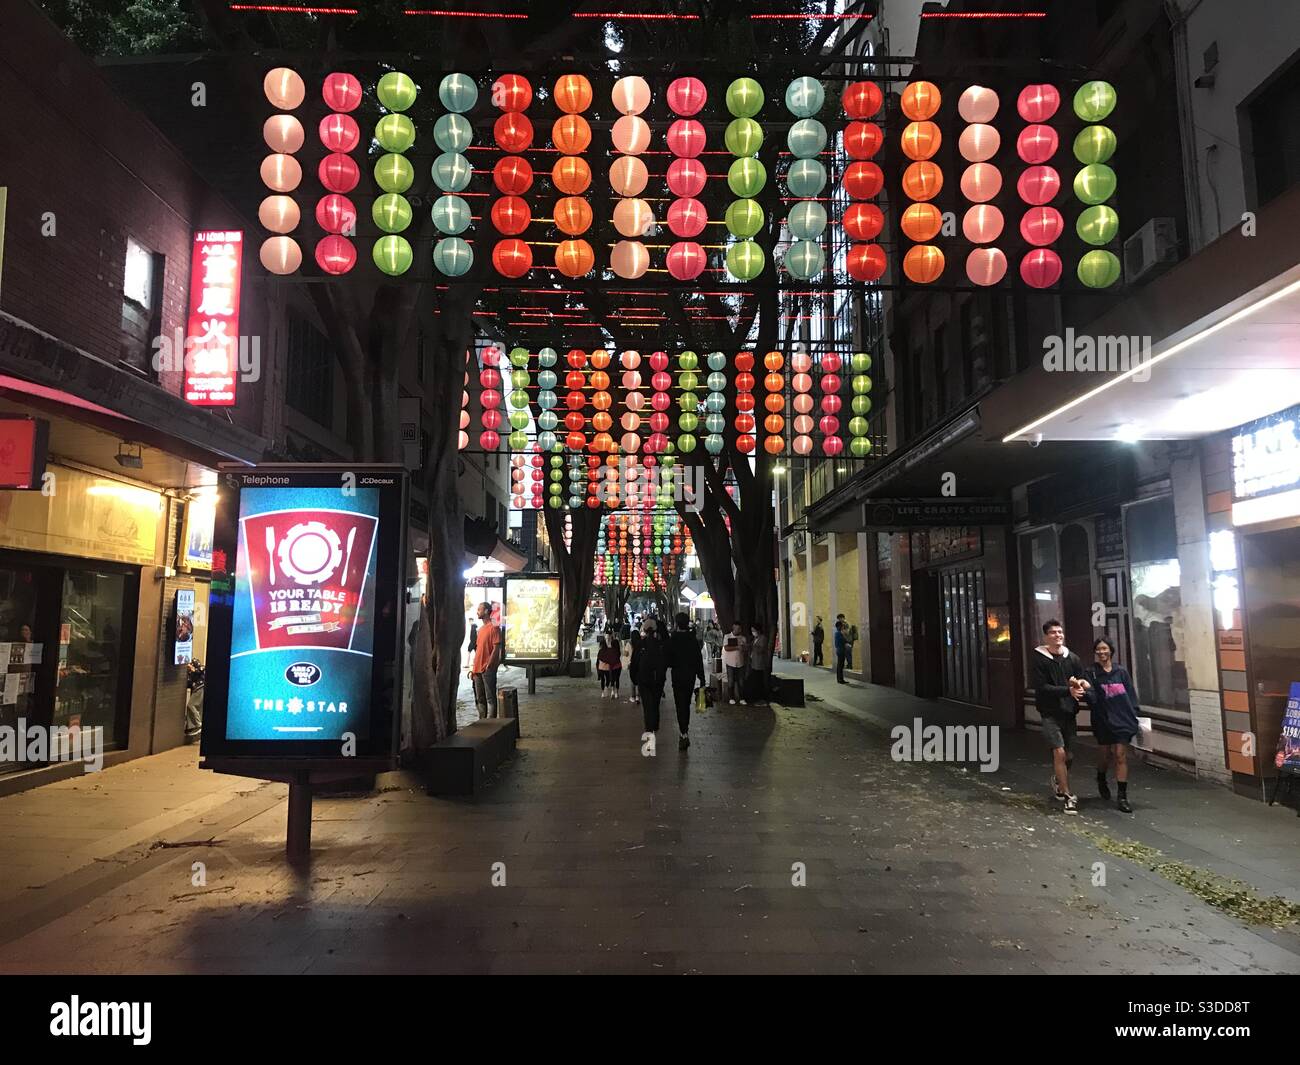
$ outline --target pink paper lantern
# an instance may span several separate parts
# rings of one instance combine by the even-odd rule
[[[328,107],[335,112],[350,112],[358,107],[362,99],[362,87],[358,78],[350,73],[336,72],[327,75],[322,86],[322,95]]]
[[[811,356],[805,351],[797,351],[791,357],[791,366],[797,374],[805,374],[811,369],[812,363]],[[797,390],[802,391],[805,389],[798,389]]]
[[[838,435],[827,435],[823,441],[823,452],[828,456],[834,457],[842,453],[843,449],[843,441]]]
[[[1064,229],[1064,222],[1061,214],[1056,208],[1048,206],[1036,206],[1030,208],[1022,217],[1020,223],[1020,231],[1023,238],[1030,246],[1041,247],[1054,243],[1061,235]]]
[[[666,256],[666,266],[671,276],[677,281],[689,281],[699,276],[704,270],[707,260],[707,256],[702,246],[694,241],[683,241],[672,244]]]
[[[825,436],[832,436],[839,431],[839,419],[832,415],[823,415],[818,422],[819,431]]]
[[[1018,96],[1017,109],[1024,121],[1031,123],[1039,123],[1048,121],[1059,109],[1061,97],[1059,91],[1051,84],[1033,84],[1025,87]]]
[[[793,427],[798,434],[807,434],[812,432],[816,424],[814,419],[810,416],[806,414],[799,414],[793,420]]]
[[[793,398],[792,403],[792,407],[797,414],[808,414],[814,409],[814,401],[811,393],[805,390],[799,391],[796,384],[796,394]],[[811,377],[808,380],[808,387],[811,388]]]
[[[480,433],[480,446],[485,451],[494,451],[498,449],[500,442],[500,434],[494,430],[485,430]]]
[[[1029,252],[1022,260],[1020,266],[1020,273],[1023,281],[1031,287],[1038,289],[1049,288],[1059,280],[1062,274],[1062,263],[1056,252],[1046,248],[1038,248]]]
[[[800,372],[795,374],[792,380],[792,386],[797,393],[805,393],[809,392],[812,386],[812,380],[810,375],[805,372]]]
[[[1017,190],[1020,197],[1025,203],[1038,206],[1050,203],[1060,192],[1061,184],[1059,175],[1053,167],[1038,165],[1026,169],[1020,176],[1017,182]]]
[[[624,433],[621,438],[620,443],[621,449],[626,453],[634,454],[640,449],[640,438],[637,433],[628,431]]]
[[[361,134],[356,120],[347,114],[336,113],[327,115],[323,118],[319,126],[320,141],[332,152],[348,153],[355,149],[360,142]]]
[[[835,352],[828,352],[823,355],[821,366],[824,373],[833,374],[839,373],[842,367],[843,361],[840,355]],[[825,379],[823,377],[823,388],[826,388]]]
[[[677,119],[670,126],[667,132],[666,139],[669,148],[677,157],[695,158],[703,151],[706,141],[705,127],[699,122],[692,119]]]
[[[707,210],[701,201],[693,198],[675,199],[669,206],[666,218],[667,224],[671,232],[678,237],[693,238],[702,233],[706,227],[708,220]]]
[[[680,198],[694,198],[704,189],[707,179],[705,168],[697,159],[679,158],[669,164],[666,175],[668,187],[674,196]]]
[[[1001,172],[997,167],[989,163],[974,163],[963,172],[960,184],[962,194],[973,203],[985,203],[995,198],[1001,190],[1002,184]]]
[[[842,409],[842,398],[837,394],[825,394],[820,401],[820,408],[826,414],[836,414]]]
[[[666,94],[669,107],[677,115],[688,117],[695,115],[702,109],[707,101],[708,95],[706,87],[700,79],[693,77],[680,77],[669,83]]]
[[[806,456],[811,453],[813,444],[811,438],[806,435],[799,435],[794,438],[792,444],[794,452],[801,456]]]
[[[360,171],[357,163],[348,155],[341,153],[330,153],[322,158],[318,167],[318,176],[322,185],[327,191],[340,194],[349,192],[356,188],[360,178]]]
[[[630,155],[639,155],[649,147],[651,136],[649,124],[637,115],[624,115],[615,121],[611,131],[611,140],[616,151]]]
[[[993,158],[1000,148],[1000,136],[994,126],[985,124],[973,124],[966,127],[959,136],[958,147],[962,158],[970,162],[983,162]]]
[[[656,351],[650,355],[649,362],[651,368],[657,372],[667,370],[669,361],[666,352],[662,351]],[[655,382],[653,387],[658,388],[667,388],[667,384],[661,385]]]
[[[357,252],[351,241],[340,235],[330,234],[320,240],[315,247],[315,260],[322,270],[332,275],[339,275],[347,273],[354,267],[357,260]]]
[[[355,206],[349,198],[340,194],[330,194],[318,201],[315,211],[316,220],[321,229],[330,234],[340,234],[347,230],[355,230],[357,215]]]
[[[1059,147],[1059,137],[1054,128],[1040,124],[1028,125],[1017,137],[1017,152],[1020,158],[1027,163],[1034,165],[1046,163],[1054,156]]]
[[[972,85],[962,92],[958,102],[958,113],[965,122],[977,124],[988,123],[996,116],[1000,103],[998,95],[993,89],[977,85]]]
[[[969,281],[980,286],[990,286],[998,283],[1005,277],[1007,270],[1007,261],[1004,253],[999,248],[977,248],[970,253],[966,262],[966,270]]]
[[[998,239],[1004,228],[1004,218],[999,208],[989,204],[977,204],[968,210],[964,216],[962,224],[963,234],[970,242],[977,244],[986,244]]]

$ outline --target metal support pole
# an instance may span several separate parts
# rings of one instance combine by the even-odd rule
[[[536,665],[528,665],[526,668],[527,680],[528,684],[527,689],[529,695],[536,695]]]
[[[312,806],[313,794],[311,784],[303,779],[289,784],[289,792],[286,849],[286,856],[291,859],[305,859],[310,855],[312,820]]]

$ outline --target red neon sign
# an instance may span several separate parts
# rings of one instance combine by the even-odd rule
[[[185,344],[184,400],[195,406],[233,406],[239,365],[239,308],[242,268],[243,232],[222,230],[196,232],[194,240],[190,281],[190,292]]]

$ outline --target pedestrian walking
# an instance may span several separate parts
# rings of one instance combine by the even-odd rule
[[[633,629],[627,643],[630,648],[629,659],[627,668],[631,689],[630,702],[635,703],[639,702],[639,679],[640,653],[644,640],[643,632],[638,629]]]
[[[844,673],[847,657],[847,641],[844,621],[837,618],[833,635],[833,652],[835,656],[835,667],[837,684],[846,684]]]
[[[727,634],[722,645],[722,660],[726,675],[726,685],[729,695],[729,703],[734,706],[738,698],[741,705],[747,705],[747,701],[744,697],[744,683],[748,662],[748,644],[741,622],[736,622],[731,633]]]
[[[601,690],[601,698],[617,699],[619,694],[620,680],[622,669],[622,655],[619,640],[610,632],[606,632],[601,638],[601,645],[597,654],[597,669],[600,676]]]
[[[1121,812],[1132,813],[1127,791],[1128,777],[1127,748],[1139,732],[1138,703],[1132,680],[1126,669],[1113,661],[1114,649],[1110,641],[1103,637],[1094,642],[1095,666],[1088,671],[1087,677],[1090,687],[1086,692],[1086,700],[1090,708],[1093,734],[1098,744],[1099,761],[1097,771],[1097,784],[1099,795],[1108,802],[1111,797],[1107,777],[1110,764],[1114,763],[1118,793],[1117,806]]]
[[[1031,657],[1031,682],[1035,695],[1035,703],[1040,715],[1042,733],[1052,751],[1053,765],[1052,793],[1055,800],[1062,803],[1066,813],[1078,813],[1078,798],[1070,791],[1068,774],[1076,732],[1078,710],[1092,684],[1085,677],[1081,660],[1065,646],[1063,625],[1054,617],[1043,625],[1044,643],[1035,648]]]
[[[720,656],[723,640],[723,634],[715,619],[710,619],[704,633],[704,641],[707,658],[706,663],[706,674],[711,674],[716,671],[718,660]]]
[[[677,630],[671,637],[668,650],[668,665],[672,673],[672,686],[679,731],[679,749],[686,750],[690,745],[689,732],[692,703],[695,691],[705,685],[705,675],[701,647],[691,630],[688,616],[684,613],[679,613],[676,618]]]
[[[813,665],[820,666],[824,664],[823,649],[825,634],[822,617],[816,616],[811,636],[812,637]]]
[[[497,672],[501,663],[502,645],[500,629],[492,620],[492,608],[490,603],[484,602],[476,609],[480,623],[476,637],[475,653],[468,672],[472,682],[479,719],[494,718],[498,717],[497,692]]]
[[[767,680],[767,670],[769,659],[769,642],[765,633],[756,626],[751,626],[752,635],[749,652],[749,675],[746,682],[752,692],[757,693],[755,697],[757,701],[767,703],[769,688]]]
[[[637,676],[637,685],[643,712],[644,732],[657,733],[660,721],[660,705],[663,693],[667,666],[666,643],[656,632],[655,619],[649,618],[644,622],[639,647],[634,653],[633,660]]]

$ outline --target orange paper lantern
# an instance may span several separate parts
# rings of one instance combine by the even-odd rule
[[[561,232],[569,236],[577,236],[587,231],[593,223],[593,212],[587,201],[579,196],[567,196],[556,202],[554,210],[554,223]]]
[[[567,74],[558,79],[554,88],[554,100],[559,109],[569,114],[574,114],[587,110],[593,101],[593,90],[588,78],[579,74]]]
[[[930,284],[937,280],[943,273],[945,262],[943,252],[934,245],[922,244],[913,247],[904,255],[903,270],[908,279],[917,284]]]
[[[909,240],[919,243],[931,240],[940,233],[943,223],[942,213],[931,203],[922,202],[911,204],[904,212],[901,219],[901,228],[904,234]]]
[[[556,249],[555,264],[562,274],[574,278],[583,276],[593,269],[595,261],[593,250],[587,241],[570,239],[561,242]]]
[[[563,156],[556,163],[552,171],[552,180],[558,191],[568,196],[576,196],[586,191],[590,186],[592,178],[590,167],[581,156]]]
[[[554,122],[552,130],[552,140],[558,150],[564,155],[576,155],[585,151],[590,145],[592,138],[591,126],[582,116],[574,114],[566,114]]]
[[[933,162],[921,161],[909,165],[903,175],[902,184],[903,190],[907,197],[915,201],[927,201],[933,199],[943,187],[943,177],[941,169]]]
[[[911,160],[925,160],[931,158],[938,150],[942,141],[941,131],[935,123],[927,121],[914,121],[905,128],[901,137],[902,151]]]
[[[917,122],[924,121],[933,117],[939,110],[942,97],[937,86],[927,81],[917,81],[909,84],[903,91],[900,102],[901,109],[906,117]]]

